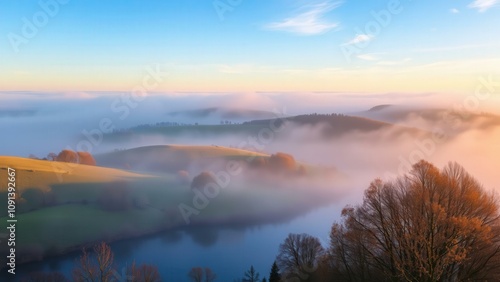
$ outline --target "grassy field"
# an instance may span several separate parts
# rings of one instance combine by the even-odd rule
[[[110,182],[114,181],[136,179],[150,177],[148,176],[111,168],[91,166],[50,161],[37,160],[17,157],[8,157],[0,156],[0,192],[6,192],[7,186],[7,171],[9,167],[15,169],[16,173],[16,189],[19,193],[28,188],[36,188],[45,190],[50,189],[50,185],[61,183],[78,183],[101,182]]]
[[[16,218],[16,243],[21,256],[25,255],[25,259],[32,259],[48,254],[62,253],[89,243],[104,240],[111,240],[152,233],[161,229],[177,226],[179,222],[165,214],[179,202],[189,200],[189,186],[179,184],[173,176],[165,175],[161,177],[146,175],[115,169],[12,157],[0,157],[0,182],[1,188],[0,211],[0,229],[6,231],[7,219],[7,172],[9,167],[16,170]],[[103,192],[110,189],[129,205],[119,210],[107,210],[102,202]],[[143,203],[139,208],[136,203],[139,198]],[[50,196],[51,202],[44,201]],[[1,248],[7,247],[2,244]]]
[[[178,207],[182,203],[193,207],[194,193],[190,187],[189,181],[179,179],[175,171],[164,171],[160,174],[144,174],[112,168],[72,164],[13,157],[0,157],[0,230],[7,230],[7,171],[9,167],[16,170],[16,220],[16,238],[20,260],[33,260],[44,256],[64,253],[98,241],[108,241],[153,233],[163,229],[187,226]],[[242,179],[231,181],[230,185],[197,214],[191,218],[191,224],[196,225],[255,222],[272,222],[284,216],[288,216],[302,210],[311,195],[308,189],[283,190],[264,177],[250,181]],[[214,160],[244,160],[251,156],[269,158],[269,155],[238,149],[214,146],[195,146],[169,145],[145,147],[111,153],[99,156],[98,160],[112,162],[147,160],[151,162],[166,160],[170,164],[182,164],[210,162]],[[0,251],[5,251],[6,245],[1,245]]]

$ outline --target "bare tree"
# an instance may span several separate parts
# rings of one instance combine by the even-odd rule
[[[252,265],[249,270],[245,272],[244,277],[242,281],[245,282],[259,282],[259,278],[260,274],[257,272],[255,270],[253,266],[254,265]]]
[[[188,277],[194,282],[211,282],[215,281],[216,277],[216,274],[210,268],[194,267],[193,267],[188,274]]]
[[[101,242],[103,243],[98,244],[93,247],[94,256],[88,253],[84,247],[82,256],[80,258],[80,266],[73,270],[73,280],[79,282],[105,282],[112,281],[114,271],[113,266],[114,255],[109,246],[105,242]]]
[[[160,282],[162,281],[157,267],[153,265],[146,264],[142,264],[138,266],[133,261],[132,265],[127,268],[127,276],[131,278],[131,282]]]
[[[193,267],[188,274],[188,277],[192,280],[190,281],[197,282],[203,282],[204,275],[203,268],[199,267]]]
[[[215,273],[209,268],[205,268],[205,282],[211,282],[215,281],[216,277],[217,277]]]
[[[356,207],[347,207],[342,211],[343,221],[332,226],[330,252],[333,265],[336,271],[349,281],[464,281],[479,280],[483,281],[498,280],[500,276],[500,234],[499,209],[495,196],[484,191],[479,183],[461,167],[455,163],[450,163],[441,171],[428,162],[422,161],[414,165],[410,173],[392,182],[385,183],[376,179],[365,192],[363,204]]]
[[[47,155],[47,159],[51,161],[55,161],[57,158],[57,154],[56,154],[52,152]]]
[[[311,273],[312,273],[317,269],[319,258],[324,254],[324,250],[320,242],[317,238],[307,234],[289,234],[283,243],[279,247],[279,253],[277,257],[277,263],[280,269],[283,273],[282,277],[286,279],[290,279],[293,277],[298,277],[303,280],[307,280]]]

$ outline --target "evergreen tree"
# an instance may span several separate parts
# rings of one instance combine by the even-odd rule
[[[279,269],[276,263],[276,261],[275,260],[272,266],[269,278],[269,282],[279,282],[281,280],[281,276],[279,272]]]

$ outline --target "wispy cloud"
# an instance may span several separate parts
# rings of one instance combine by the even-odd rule
[[[380,59],[374,54],[360,54],[362,55],[358,55],[357,58],[368,61],[376,61]]]
[[[451,8],[453,9],[450,9],[450,12],[454,14],[457,14],[461,12],[457,9],[455,8]]]
[[[475,1],[468,5],[469,8],[479,9],[479,12],[484,12],[489,9],[499,4],[500,2],[500,0],[473,0]]]
[[[341,2],[326,2],[318,4],[305,6],[300,9],[303,11],[296,15],[285,19],[283,21],[270,23],[265,25],[265,29],[289,32],[301,35],[315,35],[324,33],[339,26],[339,23],[330,22],[324,19],[324,15],[328,12],[340,6]]]
[[[356,57],[362,60],[373,62],[377,65],[382,66],[393,66],[402,65],[413,60],[410,58],[405,58],[398,60],[387,60],[383,58],[388,54],[384,53],[369,53],[365,54],[361,54]]]
[[[377,63],[378,65],[389,66],[393,66],[402,65],[406,63],[411,61],[413,59],[409,58],[403,58],[405,59],[394,61],[381,61]]]
[[[374,36],[365,34],[357,34],[353,39],[345,43],[344,44],[344,45],[348,45],[357,44],[370,41],[374,38]]]

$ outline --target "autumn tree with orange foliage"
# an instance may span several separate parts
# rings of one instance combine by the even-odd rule
[[[55,159],[57,161],[61,162],[74,163],[78,163],[78,157],[77,153],[71,150],[62,150],[57,156]]]
[[[293,156],[292,155],[280,152],[275,153],[277,154],[272,154],[269,159],[269,166],[271,169],[289,172],[294,172],[296,169],[296,162]]]
[[[86,152],[77,152],[78,157],[80,165],[81,164],[96,166],[96,162],[94,158],[90,153]]]
[[[55,161],[71,163],[75,163],[89,165],[95,166],[96,162],[94,158],[90,153],[86,152],[77,152],[70,150],[65,149],[60,152],[54,159]]]
[[[289,154],[281,152],[277,152],[276,154],[273,154],[268,157],[261,157],[263,156],[254,157],[249,164],[251,168],[258,169],[262,169],[269,170],[273,172],[284,173],[290,175],[296,174],[299,175],[306,175],[306,170],[302,165],[298,166],[297,162],[293,156]]]
[[[442,171],[426,161],[421,161],[412,167],[410,173],[391,182],[375,180],[365,192],[363,204],[355,207],[346,207],[342,212],[342,222],[333,224],[330,236],[331,242],[329,257],[329,262],[337,277],[342,277],[346,281],[500,281],[500,237],[499,208],[495,195],[485,191],[479,183],[458,164],[450,163]]]

